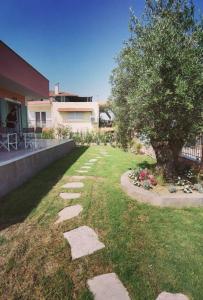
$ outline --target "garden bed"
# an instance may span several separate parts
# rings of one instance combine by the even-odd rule
[[[135,186],[132,182],[130,178],[128,177],[130,172],[131,171],[126,171],[121,177],[121,185],[123,190],[132,198],[140,202],[147,203],[155,206],[166,207],[173,207],[177,208],[190,207],[196,207],[203,206],[203,194],[194,193],[190,194],[185,194],[181,193],[171,194],[168,191],[159,193],[153,190],[145,190],[144,188]]]

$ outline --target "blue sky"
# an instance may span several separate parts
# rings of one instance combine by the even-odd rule
[[[54,83],[60,82],[60,89],[73,92],[83,96],[94,96],[94,100],[105,100],[110,94],[110,88],[109,79],[111,71],[114,66],[114,59],[121,49],[123,41],[128,38],[129,7],[133,7],[135,12],[139,17],[144,7],[144,0],[2,0],[0,10],[0,38],[50,80],[50,88],[53,88]],[[203,1],[197,0],[195,2],[199,8],[203,11]]]

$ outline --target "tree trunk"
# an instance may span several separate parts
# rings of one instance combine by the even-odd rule
[[[164,142],[151,141],[152,146],[155,152],[157,161],[157,168],[163,175],[165,179],[170,181],[173,180],[176,175],[179,153],[182,147],[179,143],[174,143],[176,142],[171,143],[167,142],[168,141]]]

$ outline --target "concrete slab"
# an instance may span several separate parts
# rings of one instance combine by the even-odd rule
[[[64,200],[68,200],[80,198],[81,194],[82,193],[60,193],[60,197]]]
[[[105,247],[105,245],[99,241],[98,237],[94,230],[87,226],[82,226],[72,230],[64,233],[64,239],[65,237],[68,241],[71,247],[71,252],[72,258],[73,260],[81,257],[89,255]]]
[[[64,221],[65,220],[67,220],[75,217],[78,216],[83,209],[81,205],[74,205],[72,206],[66,207],[58,213],[59,218],[58,219],[58,220],[54,223],[57,224]]]
[[[105,274],[97,276],[87,281],[88,286],[90,290],[93,294],[95,300],[130,300],[129,294],[128,293],[126,289],[121,282],[115,273],[107,273],[109,274]]]
[[[98,160],[96,159],[90,159],[89,162],[96,162]]]
[[[77,170],[78,173],[87,173],[89,171],[87,170]]]
[[[84,187],[84,183],[82,182],[69,182],[62,186],[64,188],[68,188],[72,189],[83,188]]]
[[[91,169],[91,166],[84,166],[80,167],[83,169]]]
[[[159,295],[156,299],[157,300],[189,300],[189,299],[186,295],[179,293],[173,294],[175,293],[170,293],[163,291],[165,292],[163,292],[160,294]]]

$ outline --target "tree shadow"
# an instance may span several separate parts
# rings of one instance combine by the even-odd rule
[[[146,168],[152,171],[153,172],[154,172],[156,167],[156,163],[154,162],[149,162],[145,160],[137,164],[138,167],[142,169],[146,169]]]
[[[79,158],[89,147],[78,147],[74,149],[69,153],[63,157],[53,163],[41,171],[20,187],[16,189],[7,195],[0,199],[0,231],[14,224],[24,221],[35,207],[37,207],[42,199],[53,187],[63,176],[64,174]]]

